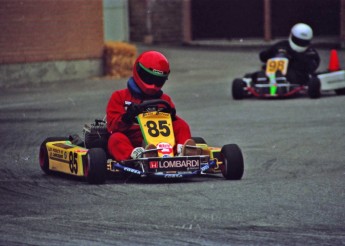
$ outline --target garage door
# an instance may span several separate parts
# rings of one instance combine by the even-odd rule
[[[192,22],[191,31],[193,40],[208,39],[225,39],[248,38],[263,38],[264,34],[264,25],[263,21],[264,17],[264,8],[263,6],[264,0],[191,0],[191,14]],[[339,37],[340,29],[340,0],[271,0],[272,37],[286,37],[293,25],[298,22],[304,22],[309,24],[313,27],[315,35],[322,36],[334,35]]]

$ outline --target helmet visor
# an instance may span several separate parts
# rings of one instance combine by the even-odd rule
[[[298,38],[292,35],[291,39],[293,43],[301,47],[308,47],[310,44],[311,43],[310,40],[306,40]]]
[[[157,86],[158,87],[162,87],[167,79],[168,79],[168,73],[165,73],[160,71],[156,71],[150,68],[145,68],[139,61],[137,64],[137,69],[136,67],[139,76],[146,84],[153,85],[153,84]]]

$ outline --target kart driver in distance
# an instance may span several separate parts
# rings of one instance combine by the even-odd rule
[[[317,51],[312,47],[310,46],[313,36],[313,32],[312,28],[308,25],[303,23],[298,23],[292,27],[289,38],[288,40],[284,40],[277,43],[270,47],[266,50],[260,52],[259,56],[261,61],[265,63],[268,59],[279,56],[285,57],[289,60],[289,64],[286,77],[290,83],[305,85],[307,84],[311,76],[316,70],[320,63],[320,58]],[[255,76],[263,76],[258,74]]]
[[[127,88],[113,92],[111,96],[106,109],[107,129],[111,135],[109,136],[108,147],[109,153],[118,161],[130,159],[130,158],[137,159],[144,151],[142,134],[139,126],[136,121],[136,116],[140,113],[138,105],[146,100],[159,99],[167,101],[170,105],[172,109],[171,115],[173,123],[173,128],[176,142],[174,152],[180,155],[192,155],[194,149],[186,147],[186,145],[195,145],[195,141],[191,139],[190,127],[183,119],[176,115],[176,110],[171,98],[167,94],[163,93],[162,88],[167,79],[170,72],[170,66],[166,57],[158,51],[145,51],[136,60],[133,67],[133,76],[128,79]],[[144,155],[149,158],[156,156],[156,152],[150,152]],[[147,145],[145,149],[155,149],[156,147],[152,145]]]

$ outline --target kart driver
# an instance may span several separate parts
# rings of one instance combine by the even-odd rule
[[[315,72],[318,67],[320,63],[320,58],[317,52],[314,48],[310,47],[311,41],[313,37],[313,32],[312,28],[308,25],[303,23],[298,23],[292,27],[290,35],[288,40],[284,40],[277,43],[272,46],[266,50],[262,51],[259,55],[261,61],[266,63],[268,59],[275,57],[280,56],[288,58],[289,62],[288,68],[286,76],[289,82],[303,85],[307,84],[309,80],[311,75]]]
[[[170,72],[169,62],[165,56],[159,52],[155,51],[145,51],[137,58],[133,67],[133,76],[128,79],[127,88],[113,92],[107,106],[106,110],[107,128],[110,134],[108,145],[109,152],[117,161],[125,160],[130,158],[137,159],[145,150],[142,145],[143,139],[140,127],[136,121],[136,116],[140,113],[137,105],[146,100],[159,99],[167,101],[170,105],[172,109],[171,113],[174,133],[176,142],[174,152],[180,155],[192,155],[188,151],[193,148],[185,147],[188,145],[195,145],[195,141],[191,139],[190,127],[183,119],[176,115],[176,110],[171,98],[167,94],[163,93],[162,88],[167,79]],[[157,156],[157,152],[150,152],[144,155],[150,157]],[[149,145],[146,149],[155,149],[155,146]]]

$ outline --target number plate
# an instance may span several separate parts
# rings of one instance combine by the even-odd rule
[[[266,64],[266,75],[274,74],[279,70],[281,71],[283,75],[286,75],[287,70],[288,66],[288,62],[289,62],[287,58],[272,58],[268,60]]]
[[[153,111],[155,112],[149,112],[141,114],[137,116],[139,124],[140,125],[144,140],[146,144],[153,144],[159,148],[160,146],[164,146],[164,150],[158,152],[159,156],[162,156],[166,154],[173,155],[172,149],[175,145],[175,140],[172,123],[171,117],[168,113]],[[170,151],[164,152],[168,149],[171,149]],[[170,144],[170,148],[169,147]]]

